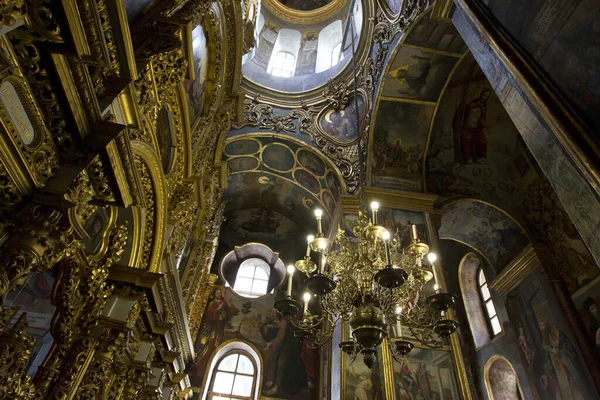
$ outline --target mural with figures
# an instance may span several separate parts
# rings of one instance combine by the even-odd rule
[[[529,241],[518,226],[506,215],[506,214],[487,204],[469,199],[455,202],[445,205],[442,209],[444,214],[439,232],[440,239],[452,239],[468,245],[477,250],[486,257],[493,268],[498,272],[505,266],[522,250],[528,245]]]
[[[417,100],[436,102],[452,69],[459,59],[455,56],[449,56],[431,52],[423,49],[413,47],[403,46],[397,53],[393,62],[389,65],[384,82],[382,92],[382,96],[387,97],[398,97]]]
[[[536,177],[536,173],[529,163],[523,143],[518,132],[492,88],[472,56],[468,54],[461,62],[455,73],[451,78],[438,106],[438,110],[433,123],[428,152],[425,164],[427,190],[449,197],[457,195],[466,195],[480,198],[500,204],[510,210],[522,209],[523,194],[522,187]]]
[[[380,101],[374,126],[373,140],[372,144],[371,177],[373,185],[387,188],[416,191],[422,191],[421,174],[421,167],[428,131],[428,122],[433,114],[434,106],[392,101]]]
[[[393,365],[394,379],[394,389],[397,400],[411,400],[415,399],[438,400],[448,400],[460,398],[458,385],[455,372],[451,353],[447,351],[436,350],[416,347],[399,363],[395,361]]]
[[[526,188],[526,195],[523,202],[526,212],[526,220],[529,228],[540,242],[550,245],[555,251],[556,259],[562,271],[567,286],[570,292],[575,293],[589,283],[600,274],[600,270],[596,265],[592,257],[572,222],[562,206],[549,182],[545,180],[538,179],[530,183]]]
[[[585,327],[586,330],[596,348],[597,353],[600,357],[600,277],[598,277],[573,294],[573,300]]]
[[[534,272],[526,281],[522,283],[507,296],[507,304],[510,321],[518,335],[519,349],[528,378],[536,388],[540,399],[595,399],[593,385],[571,335],[568,326],[553,295],[547,295],[553,291],[540,272]]]
[[[363,122],[365,114],[365,102],[362,96],[358,96],[358,103],[354,98],[343,110],[337,111],[330,109],[325,112],[319,122],[319,126],[323,132],[332,139],[341,143],[348,143],[352,142],[358,138],[358,121]],[[360,113],[357,122],[357,108]]]
[[[216,349],[223,343],[231,339],[246,341],[254,345],[260,352],[263,363],[262,395],[272,399],[284,399],[313,400],[318,398],[317,393],[319,367],[318,358],[318,350],[310,349],[293,335],[293,326],[272,307],[276,296],[268,295],[254,299],[243,298],[237,295],[229,288],[217,285],[207,304],[202,324],[195,345],[197,360],[190,368],[191,382],[196,388],[201,386],[211,359]]]
[[[425,189],[423,181],[423,167],[431,121],[435,114],[436,105],[446,85],[449,76],[466,50],[465,46],[452,24],[444,23],[424,17],[413,27],[387,65],[382,84],[381,95],[377,105],[372,127],[371,149],[369,167],[371,185],[394,189],[416,191],[421,191]]]
[[[198,119],[202,114],[204,110],[205,91],[208,69],[208,61],[209,57],[206,32],[199,23],[192,31],[192,44],[194,75],[194,79],[187,79],[183,81],[184,88],[187,94],[188,106],[188,111],[190,122],[190,126],[193,127]]]

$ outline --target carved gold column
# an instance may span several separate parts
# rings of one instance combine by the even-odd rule
[[[16,398],[26,400],[35,398],[35,390],[30,378],[26,375],[26,371],[30,355],[30,349],[35,345],[35,340],[27,334],[28,325],[25,312],[21,315],[13,328],[8,328],[7,326],[14,316],[16,310],[3,310],[0,320],[0,399],[11,399]]]
[[[595,385],[597,391],[600,393],[600,360],[598,359],[596,347],[590,338],[578,312],[571,298],[568,290],[564,282],[564,278],[562,272],[556,262],[555,257],[552,251],[546,247],[538,246],[534,246],[536,253],[542,264],[543,270],[556,296],[557,300],[570,327],[573,335],[581,352],[584,361],[590,373]]]

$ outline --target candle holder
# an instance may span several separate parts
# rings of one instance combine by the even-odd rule
[[[392,266],[388,266],[375,274],[375,279],[379,285],[390,289],[400,287],[408,279],[408,275],[406,271],[400,268],[395,268]]]
[[[395,340],[393,343],[395,347],[396,352],[402,357],[403,357],[411,351],[414,347],[414,345],[410,342],[401,338],[398,339],[400,340]]]
[[[298,260],[295,264],[295,268],[300,271],[306,275],[309,275],[315,271],[316,271],[317,267],[315,263],[311,261],[310,257],[304,257],[304,259]]]
[[[446,337],[453,333],[458,329],[459,325],[456,321],[448,319],[442,319],[435,324],[433,329],[439,336]]]
[[[457,296],[450,293],[440,292],[435,294],[428,297],[427,300],[428,304],[435,309],[441,312],[446,311],[450,308],[454,307],[457,300]]]
[[[329,293],[336,288],[336,282],[324,275],[320,273],[316,273],[309,277],[306,281],[306,286],[311,293],[321,296]]]
[[[328,250],[331,244],[331,241],[327,238],[321,233],[320,232],[310,244],[311,249],[316,252],[323,252]]]
[[[301,303],[296,300],[290,296],[284,297],[286,298],[275,301],[274,305],[279,313],[286,317],[291,316],[296,314],[300,311],[302,307]]]
[[[351,356],[355,355],[356,351],[356,347],[354,342],[352,341],[344,341],[339,344],[339,346],[342,352]]]

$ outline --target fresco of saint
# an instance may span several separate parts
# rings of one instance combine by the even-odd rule
[[[479,96],[465,106],[459,105],[454,116],[453,127],[455,138],[455,145],[456,161],[461,164],[484,163],[484,159],[487,158],[487,141],[485,133],[487,118],[487,102],[491,95],[490,89],[486,89],[481,92]]]

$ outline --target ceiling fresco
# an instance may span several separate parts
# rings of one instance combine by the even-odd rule
[[[466,51],[466,47],[451,24],[435,21],[425,17],[420,20],[406,36],[397,48],[387,64],[375,110],[375,117],[371,126],[369,177],[371,185],[399,190],[422,191],[426,188],[423,181],[423,162],[432,120],[435,115],[439,99],[446,86],[449,77]]]
[[[440,239],[451,239],[467,245],[477,250],[487,259],[497,273],[504,267],[522,250],[528,245],[529,241],[519,226],[503,212],[488,204],[470,199],[465,199],[450,203],[442,207],[443,215],[439,232]]]
[[[234,246],[250,242],[261,242],[280,254],[285,263],[293,262],[304,255],[304,237],[315,233],[316,223],[313,214],[314,208],[322,208],[325,212],[323,224],[326,231],[340,195],[346,190],[340,180],[337,169],[314,150],[292,140],[283,140],[272,136],[244,135],[230,140],[226,143],[224,157],[229,171],[228,186],[224,194],[227,204],[225,213],[226,221],[223,225],[221,237],[224,241],[224,245],[230,249]]]

